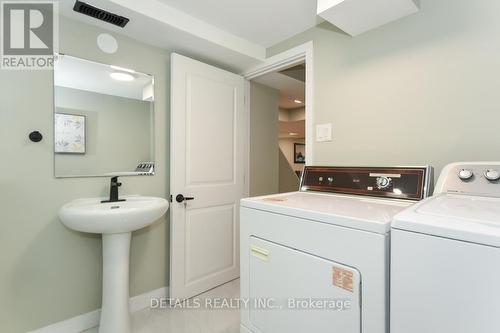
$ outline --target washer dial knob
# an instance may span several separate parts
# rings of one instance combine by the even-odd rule
[[[379,189],[387,189],[391,184],[392,180],[391,178],[382,176],[383,177],[378,177],[376,181],[377,187]]]
[[[484,172],[484,174],[485,178],[490,181],[496,181],[500,179],[500,174],[497,170],[491,169],[489,169]]]
[[[472,170],[468,169],[461,169],[459,172],[458,177],[462,180],[468,180],[472,178],[473,177],[473,173]]]

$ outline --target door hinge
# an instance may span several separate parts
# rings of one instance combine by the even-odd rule
[[[169,202],[173,202],[173,197],[174,196],[170,195]]]

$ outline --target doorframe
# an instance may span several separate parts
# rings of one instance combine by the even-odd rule
[[[245,96],[246,132],[245,156],[247,160],[245,162],[246,167],[245,174],[245,195],[249,197],[250,187],[250,80],[269,73],[278,71],[305,62],[305,125],[306,165],[312,165],[314,161],[312,145],[314,141],[313,132],[314,78],[314,68],[313,64],[314,58],[314,48],[313,41],[310,41],[273,56],[269,57],[259,64],[253,67],[242,74],[245,80]]]

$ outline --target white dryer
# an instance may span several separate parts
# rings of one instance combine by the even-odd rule
[[[306,167],[302,177],[300,191],[241,200],[240,236],[241,256],[241,298],[247,301],[241,311],[241,333],[329,333],[333,332],[352,333],[388,333],[389,246],[390,223],[395,214],[427,196],[430,190],[431,169],[427,167],[398,168],[332,167]]]
[[[392,231],[391,258],[391,333],[491,333],[500,331],[500,173],[500,162],[468,163],[453,163],[444,168],[437,183],[434,196],[415,205],[395,216]]]

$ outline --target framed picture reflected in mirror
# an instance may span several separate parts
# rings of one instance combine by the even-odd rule
[[[86,154],[86,117],[82,115],[67,114],[61,113],[54,113],[55,129],[55,140],[54,138],[55,147],[54,145],[55,153],[78,154]]]

